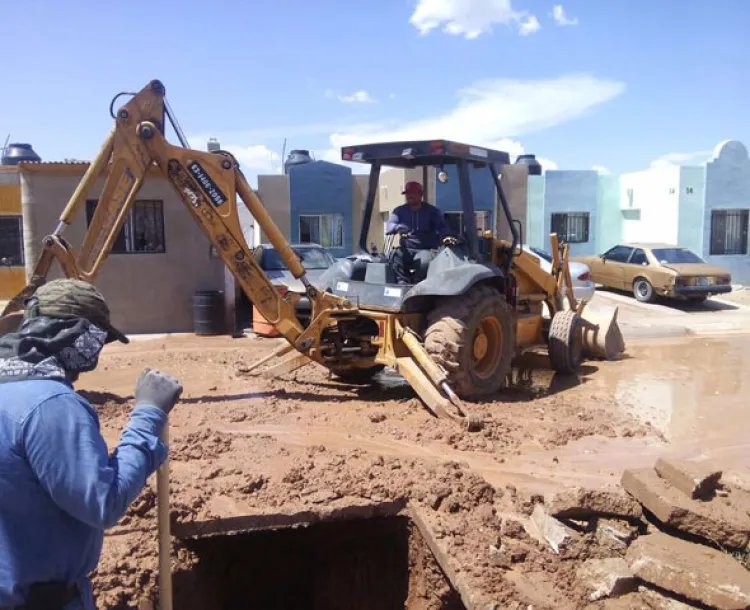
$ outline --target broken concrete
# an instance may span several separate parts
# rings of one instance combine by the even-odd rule
[[[522,563],[527,558],[529,551],[525,545],[516,541],[507,540],[503,540],[499,546],[491,545],[489,549],[490,561],[492,564],[506,569],[512,568],[514,564]]]
[[[742,510],[732,505],[730,498],[717,498],[710,502],[697,501],[686,496],[663,479],[652,469],[626,470],[621,480],[623,487],[657,518],[662,523],[729,548],[745,548],[750,540],[750,521]]]
[[[750,607],[750,572],[729,555],[703,545],[692,543],[661,533],[654,533],[638,538],[629,548],[626,557],[634,575],[652,585],[721,610],[738,610]]]
[[[623,551],[627,549],[629,544],[634,540],[637,535],[637,527],[623,520],[602,518],[597,520],[595,532],[596,538],[599,544],[604,547],[616,551]]]
[[[722,471],[711,467],[709,463],[704,461],[670,460],[659,458],[655,465],[655,469],[659,476],[666,480],[674,487],[694,499],[710,497],[715,491],[722,476]]]
[[[574,519],[587,519],[596,515],[600,515],[622,517],[630,519],[639,519],[642,515],[642,509],[640,505],[625,493],[619,490],[588,489],[577,487],[553,494],[545,498],[545,504],[549,514],[559,518]]]
[[[578,578],[589,589],[589,600],[594,601],[624,594],[635,590],[638,585],[626,561],[620,558],[609,558],[607,559],[593,559],[583,562],[577,571]]]
[[[577,541],[580,540],[580,535],[576,532],[548,514],[543,504],[536,504],[531,516],[531,520],[541,536],[548,543],[555,553],[562,554],[570,550]]]
[[[692,610],[699,607],[695,605],[686,603],[682,601],[666,596],[659,592],[645,586],[639,586],[638,591],[641,598],[651,610]]]

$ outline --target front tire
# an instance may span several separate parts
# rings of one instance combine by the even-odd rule
[[[636,300],[640,302],[649,303],[655,301],[655,292],[653,287],[647,279],[641,277],[634,279],[633,286],[633,293]]]
[[[549,332],[548,347],[551,366],[557,372],[563,374],[573,374],[577,372],[582,359],[582,320],[575,311],[566,310],[557,312],[552,319]]]
[[[493,394],[504,386],[515,353],[516,333],[514,316],[504,297],[495,289],[488,286],[479,285],[472,288],[464,295],[441,298],[435,308],[428,315],[428,327],[425,337],[425,348],[435,362],[447,372],[449,385],[462,398],[476,398]]]

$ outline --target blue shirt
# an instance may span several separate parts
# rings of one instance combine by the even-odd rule
[[[399,206],[394,209],[386,225],[386,234],[398,233],[402,230],[410,230],[414,232],[414,236],[403,240],[405,247],[413,249],[436,249],[439,245],[439,238],[445,237],[447,230],[443,215],[436,207],[423,202],[419,210],[412,210],[408,203]]]
[[[129,423],[111,457],[100,431],[98,416],[90,404],[74,392],[71,386],[55,380],[27,380],[0,384],[0,607],[22,604],[30,583],[57,580],[80,584],[83,599],[69,603],[65,610],[94,610],[94,604],[88,575],[98,564],[102,547],[104,530],[116,524],[143,488],[147,479],[164,461],[167,451],[159,436],[167,415],[158,407],[140,406],[133,410]]]

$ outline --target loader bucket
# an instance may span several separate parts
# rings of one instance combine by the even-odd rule
[[[618,307],[591,311],[585,308],[581,314],[583,325],[583,353],[588,357],[610,360],[616,360],[625,349],[625,343],[617,321]]]

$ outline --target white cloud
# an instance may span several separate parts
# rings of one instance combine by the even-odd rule
[[[661,156],[651,162],[650,167],[655,168],[669,167],[685,165],[703,165],[711,159],[712,153],[711,149],[685,153],[669,153]]]
[[[573,26],[578,24],[579,22],[578,18],[569,18],[566,14],[564,10],[563,6],[558,4],[553,7],[553,10],[550,14],[553,18],[555,22],[558,26]]]
[[[241,168],[252,170],[255,172],[270,172],[277,171],[281,159],[280,155],[262,144],[256,144],[258,145],[244,146],[227,145],[222,148],[234,155],[239,163]]]
[[[611,175],[612,172],[606,167],[599,165],[593,165],[591,169],[603,175]]]
[[[367,90],[357,90],[350,94],[338,94],[329,88],[325,92],[326,97],[330,98],[334,98],[344,103],[376,103],[377,101]]]
[[[390,93],[388,98],[392,100],[396,98],[396,94],[394,93]]]
[[[519,34],[523,36],[529,35],[535,33],[541,29],[541,25],[537,18],[533,15],[531,15],[521,23],[519,30]]]
[[[526,11],[518,11],[513,8],[511,0],[419,0],[409,22],[423,35],[443,25],[443,32],[450,35],[463,36],[467,39],[475,39],[486,33],[492,33],[492,24],[500,24],[517,27],[523,35],[537,31],[540,27],[538,20]]]
[[[516,137],[566,122],[584,115],[587,111],[616,97],[624,91],[625,85],[621,82],[599,79],[585,75],[571,75],[547,80],[510,80],[502,79],[481,81],[459,92],[459,98],[455,107],[441,114],[413,121],[381,126],[372,125],[369,129],[338,131],[331,135],[331,145],[335,148],[346,145],[371,142],[442,138],[467,142],[473,144],[490,146],[505,138]]]

